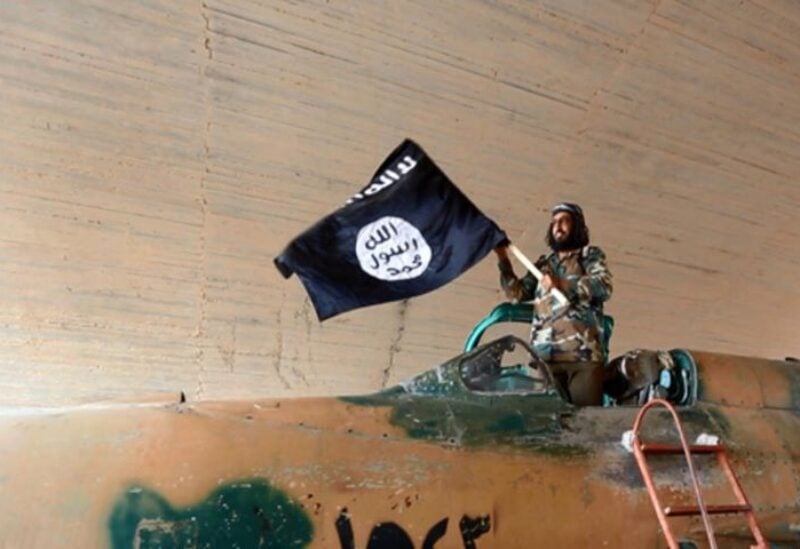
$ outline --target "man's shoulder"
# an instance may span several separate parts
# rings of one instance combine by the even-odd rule
[[[605,255],[603,251],[599,246],[593,245],[588,245],[581,249],[582,255],[587,256],[587,255],[600,254]]]
[[[606,256],[602,249],[598,246],[588,245],[581,249],[581,257],[583,261],[591,261],[604,260]]]

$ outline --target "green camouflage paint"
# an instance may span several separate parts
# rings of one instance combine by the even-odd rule
[[[796,362],[791,362],[787,360],[783,364],[784,368],[782,370],[787,379],[787,383],[790,388],[791,400],[791,406],[795,413],[800,413],[800,368]]]
[[[366,406],[385,406],[391,408],[390,423],[403,429],[409,437],[468,447],[493,447],[498,444],[542,450],[552,450],[559,454],[575,454],[575,448],[563,452],[550,446],[559,445],[555,439],[561,431],[559,416],[568,407],[558,397],[546,395],[520,395],[488,396],[471,394],[424,396],[406,393],[395,387],[384,392],[366,396],[341,398],[346,402]]]
[[[199,548],[236,547],[241,549],[262,548],[306,547],[313,537],[313,525],[301,506],[284,493],[263,480],[237,481],[223,486],[213,491],[205,500],[194,506],[176,509],[156,491],[140,486],[132,486],[116,501],[108,522],[112,547],[116,549],[144,548],[163,549],[188,547]]]
[[[574,409],[553,390],[534,393],[501,392],[497,393],[474,391],[466,388],[461,377],[462,356],[433,369],[422,373],[407,382],[372,395],[344,397],[340,400],[357,405],[391,407],[390,424],[401,428],[412,438],[459,446],[478,448],[484,447],[495,448],[497,444],[563,455],[578,455],[588,451],[574,445],[560,444],[559,439],[562,430],[560,416]],[[475,356],[476,352],[468,353],[467,357]]]
[[[724,440],[728,439],[731,434],[731,425],[728,418],[720,407],[702,404],[695,408],[687,410],[681,410],[681,417],[685,423],[693,424],[698,426],[709,432],[713,433],[719,436]]]

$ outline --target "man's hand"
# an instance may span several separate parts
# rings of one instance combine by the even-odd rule
[[[500,260],[508,260],[508,245],[506,244],[502,244],[494,248],[494,250]]]
[[[542,278],[540,282],[541,287],[546,291],[550,291],[553,289],[561,289],[561,281],[560,279],[549,274],[545,274]]]

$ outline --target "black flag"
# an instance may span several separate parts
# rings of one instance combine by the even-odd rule
[[[324,218],[293,240],[274,261],[285,278],[296,272],[304,285],[321,320],[355,308],[406,298],[431,291],[449,282],[480,260],[496,246],[506,240],[506,235],[467,198],[414,142],[406,140],[394,150],[378,169],[371,182],[338,210]]]

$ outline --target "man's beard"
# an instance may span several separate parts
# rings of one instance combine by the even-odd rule
[[[577,231],[571,230],[568,236],[561,241],[557,241],[552,233],[552,227],[548,233],[548,239],[547,239],[549,247],[555,252],[568,251],[577,249],[582,247],[583,245],[580,241],[580,239],[577,235]]]

